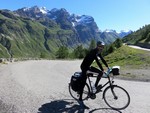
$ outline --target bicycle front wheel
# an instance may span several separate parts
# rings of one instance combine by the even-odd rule
[[[83,91],[82,99],[84,100],[88,99],[90,91],[88,84],[86,83],[84,88]],[[80,96],[79,93],[73,90],[72,89],[70,83],[69,85],[69,92],[72,97],[76,100],[78,100]]]
[[[128,93],[125,89],[121,87],[116,85],[111,85],[113,86],[109,86],[104,90],[103,97],[103,98],[106,104],[113,109],[120,110],[125,109],[130,103],[130,97]]]

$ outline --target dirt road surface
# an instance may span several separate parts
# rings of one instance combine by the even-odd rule
[[[139,47],[140,46],[129,45],[129,47],[131,47],[137,49],[148,51],[150,51],[150,49]]]
[[[150,113],[150,82],[143,82],[119,80],[115,79],[115,83],[125,88],[129,93],[131,97],[131,102],[128,108],[124,110],[118,111],[110,109],[104,102],[102,98],[102,93],[98,93],[96,100],[89,100],[84,103],[91,109],[82,109],[79,105],[70,95],[68,91],[68,84],[70,80],[71,75],[76,71],[80,71],[80,65],[81,61],[79,60],[68,61],[54,60],[42,60],[38,61],[28,61],[9,63],[11,64],[0,65],[0,113]],[[101,84],[104,80],[105,82],[104,78],[101,80]]]

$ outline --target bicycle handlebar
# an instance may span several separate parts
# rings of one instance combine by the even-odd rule
[[[108,77],[112,70],[112,68],[107,68],[109,69],[105,72],[104,72],[103,76],[106,77]]]

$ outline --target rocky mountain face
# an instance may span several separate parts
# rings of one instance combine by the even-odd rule
[[[0,57],[40,57],[44,55],[46,57],[55,57],[55,52],[57,51],[59,47],[63,45],[69,47],[69,48],[73,48],[80,44],[82,44],[85,46],[89,44],[92,39],[104,41],[107,45],[108,44],[112,42],[117,38],[119,38],[119,34],[118,36],[115,32],[100,32],[100,31],[97,25],[94,20],[94,18],[90,16],[84,15],[78,16],[80,15],[71,14],[65,9],[57,9],[55,8],[51,10],[49,10],[45,9],[47,8],[34,6],[35,7],[27,8],[22,8],[15,11],[4,10],[0,10],[0,52]]]
[[[103,42],[107,43],[108,44],[112,43],[113,42],[118,38],[121,38],[118,33],[114,30],[109,29],[111,30],[109,30],[107,29],[101,33],[100,37],[102,38]]]
[[[35,6],[31,8],[25,8],[19,9],[15,11],[13,11],[22,17],[24,17],[31,18],[38,21],[44,25],[45,26],[51,28],[52,26],[53,25],[58,25],[61,29],[66,30],[72,30],[76,36],[79,40],[78,41],[82,43],[86,43],[92,39],[100,40],[100,34],[99,29],[96,24],[93,17],[85,15],[79,16],[80,15],[71,14],[65,9],[64,8],[60,9],[57,9],[55,8],[49,11],[44,8],[40,8],[36,6]],[[49,23],[50,21],[51,23]],[[52,22],[53,24],[51,24]]]

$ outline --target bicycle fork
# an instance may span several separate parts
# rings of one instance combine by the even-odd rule
[[[115,100],[119,99],[118,98],[115,93],[114,90],[114,86],[117,86],[112,84],[114,83],[113,79],[111,82],[110,78],[108,78],[110,82],[110,85],[111,91],[113,95]]]
[[[108,83],[109,85],[105,90],[110,87],[112,94],[114,97],[114,99],[118,99],[118,98],[115,93],[114,90],[114,86],[118,86],[117,85],[113,85],[114,81],[112,79],[112,82],[108,76],[108,81],[103,87],[107,85]],[[104,98],[104,93],[102,98],[103,100]]]

